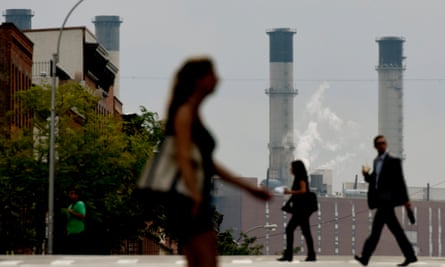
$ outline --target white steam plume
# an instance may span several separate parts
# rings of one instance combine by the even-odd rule
[[[333,112],[327,107],[323,107],[323,103],[322,101],[326,90],[330,88],[329,83],[325,82],[320,85],[318,90],[313,94],[306,106],[306,108],[310,116],[313,116],[317,120],[324,123],[325,122],[333,129],[337,130],[337,131],[341,130],[344,125],[344,121],[340,118]]]
[[[344,120],[339,116],[324,103],[324,97],[327,91],[330,87],[329,83],[324,81],[309,99],[305,107],[306,109],[303,115],[303,122],[298,122],[300,130],[295,130],[296,146],[296,158],[303,160],[308,170],[323,169],[332,169],[335,182],[341,182],[349,176],[348,171],[354,164],[353,162],[357,155],[360,148],[350,146],[353,140],[359,137],[357,133],[359,129],[357,123],[352,121]],[[316,168],[310,168],[311,165]]]
[[[296,158],[301,159],[305,163],[307,168],[309,168],[310,163],[316,160],[317,154],[313,152],[315,146],[316,148],[317,143],[321,142],[321,138],[317,127],[317,123],[313,121],[310,121],[307,128],[304,132],[300,134],[296,133],[297,138],[296,153]]]

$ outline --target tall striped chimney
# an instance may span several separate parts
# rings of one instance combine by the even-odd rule
[[[384,37],[376,40],[379,46],[379,60],[376,69],[378,73],[378,132],[386,137],[389,151],[394,155],[403,159],[405,157],[403,147],[403,72],[405,69],[403,51],[403,43],[405,39],[401,37]]]
[[[32,26],[31,19],[34,15],[31,9],[7,9],[5,13],[3,15],[5,18],[5,22],[12,23],[14,23],[18,29],[23,30],[28,30],[32,29]]]
[[[287,28],[278,28],[267,31],[269,38],[270,85],[266,92],[269,97],[269,167],[267,173],[267,180],[275,179],[280,181],[284,185],[289,185],[292,181],[292,176],[290,172],[290,164],[294,159],[294,152],[295,148],[294,139],[293,114],[293,101],[298,91],[293,86],[293,37],[297,30]]]
[[[93,22],[95,25],[95,33],[98,43],[105,47],[110,54],[110,58],[113,64],[119,68],[120,68],[120,24],[123,22],[119,16],[107,15],[102,16],[96,16]],[[113,88],[114,90],[114,95],[119,98],[120,92],[120,70],[116,77]]]

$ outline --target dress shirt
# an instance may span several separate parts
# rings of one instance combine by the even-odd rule
[[[386,152],[376,158],[376,164],[375,168],[376,174],[376,183],[375,185],[377,190],[378,186],[378,183],[379,177],[383,164],[383,162],[385,158],[388,153],[389,152]]]

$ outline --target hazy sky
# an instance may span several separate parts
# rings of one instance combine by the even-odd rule
[[[240,175],[264,179],[268,165],[269,117],[268,97],[264,91],[269,85],[269,40],[265,30],[281,27],[297,29],[294,39],[294,83],[299,92],[294,101],[296,158],[305,158],[309,163],[309,170],[323,167],[332,168],[334,177],[334,190],[339,191],[343,182],[353,181],[362,164],[371,164],[375,154],[371,140],[377,133],[378,86],[376,69],[378,53],[376,38],[387,36],[401,36],[405,38],[404,49],[406,68],[404,75],[404,145],[406,157],[404,168],[408,186],[445,186],[445,178],[440,166],[444,163],[445,109],[445,35],[442,28],[445,23],[445,0],[360,0],[291,0],[287,1],[241,0],[210,1],[206,0],[85,0],[71,15],[66,26],[86,26],[94,33],[93,17],[97,15],[117,15],[122,18],[120,48],[121,99],[125,113],[138,112],[140,104],[163,116],[172,76],[177,67],[190,55],[207,54],[215,60],[221,80],[216,94],[205,103],[204,118],[218,141],[217,158]],[[11,8],[28,8],[34,11],[32,28],[60,27],[64,19],[77,0],[0,0],[1,11]]]

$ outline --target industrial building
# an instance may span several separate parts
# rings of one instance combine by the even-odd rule
[[[333,191],[332,187],[333,183],[333,171],[330,169],[315,169],[309,174],[309,178],[310,186],[311,190],[322,196],[331,196],[333,195]]]
[[[309,174],[311,190],[316,191],[319,197],[319,210],[311,216],[311,226],[316,250],[319,255],[349,255],[353,255],[360,251],[371,229],[373,211],[369,210],[367,203],[368,184],[357,181],[343,184],[343,193],[338,196],[332,196],[332,170],[315,170]],[[289,172],[289,165],[293,158],[294,143],[293,128],[293,99],[297,92],[293,87],[293,68],[292,37],[296,31],[286,28],[267,31],[270,38],[270,88],[265,91],[269,96],[270,121],[269,164],[266,181],[261,181],[261,185],[272,189],[279,186],[289,186],[292,178]],[[264,246],[263,254],[280,255],[285,247],[285,227],[290,216],[280,210],[282,206],[289,196],[275,192],[274,198],[266,203],[261,203],[246,193],[218,181],[216,182],[217,209],[225,215],[220,230],[232,229],[235,237],[241,233],[257,237],[257,241]],[[385,135],[388,140],[391,153],[404,159],[403,146],[403,73],[405,69],[403,51],[403,37],[384,37],[377,40],[379,45],[378,70],[378,132]],[[443,256],[445,252],[444,246],[445,238],[443,230],[445,226],[444,214],[445,189],[441,188],[415,187],[408,187],[409,194],[418,221],[414,225],[410,225],[404,207],[396,208],[396,212],[418,256]],[[374,255],[401,255],[400,249],[386,227]],[[303,259],[305,253],[305,242],[299,230],[296,230],[294,246],[301,248],[299,253]],[[252,183],[256,183],[254,178],[245,178]],[[270,228],[271,224],[277,227]]]
[[[314,240],[315,249],[319,255],[353,255],[361,251],[362,246],[369,233],[372,222],[373,211],[368,209],[366,196],[367,184],[359,183],[355,191],[346,189],[347,195],[334,197],[318,197],[319,205],[319,210],[311,216],[311,229]],[[232,230],[234,238],[239,237],[241,232],[257,238],[257,244],[263,244],[263,254],[280,255],[285,247],[285,226],[290,217],[280,209],[289,196],[278,193],[266,204],[257,200],[249,194],[220,181],[216,182],[216,206],[218,211],[224,215],[220,231]],[[445,249],[443,245],[445,241],[445,235],[442,229],[445,229],[444,210],[444,202],[445,188],[437,188],[428,195],[427,188],[409,188],[408,189],[417,220],[416,224],[410,225],[404,207],[396,208],[397,215],[416,251],[418,256],[436,256],[441,257],[445,255]],[[374,255],[400,255],[400,250],[393,236],[385,228]],[[301,249],[298,255],[304,258],[305,254],[305,243],[299,229],[294,232],[295,237],[294,246]],[[249,183],[257,183],[255,178],[245,178]],[[344,188],[352,188],[354,184],[346,184]],[[269,218],[264,217],[267,208],[269,212]],[[276,225],[276,228],[264,227],[269,225]],[[429,200],[425,197],[430,196]]]

